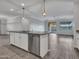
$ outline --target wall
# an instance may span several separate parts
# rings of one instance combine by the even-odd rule
[[[7,19],[3,18],[0,18],[0,34],[7,34]]]
[[[23,30],[21,22],[21,20],[22,19],[18,18],[12,17],[14,18],[8,18],[7,21],[8,19],[7,24],[8,31],[19,31]]]
[[[31,23],[30,27],[30,31],[35,31],[39,32],[37,31],[44,32],[45,28],[44,30],[44,25],[42,24]]]
[[[78,29],[79,31],[79,4],[78,0],[74,2],[74,13],[75,21],[75,25],[76,31]]]
[[[30,26],[29,30],[32,31],[45,31],[45,30],[44,26],[45,28],[43,21],[41,21],[37,19],[29,17],[27,17],[30,22],[29,26],[30,24],[29,28]]]
[[[7,22],[8,31],[28,31],[31,30],[32,28],[34,29],[33,27],[35,26],[36,28],[35,29],[38,30],[37,28],[39,28],[40,26],[42,26],[42,22],[36,19],[28,17],[26,19],[23,20],[20,17],[17,17],[16,18],[14,17],[14,18],[9,18]],[[32,26],[33,26],[33,27]],[[44,29],[43,30],[44,30]]]

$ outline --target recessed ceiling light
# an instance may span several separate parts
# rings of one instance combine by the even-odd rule
[[[14,11],[14,9],[10,9],[10,11]]]
[[[21,2],[21,6],[24,6],[26,4],[22,3]]]

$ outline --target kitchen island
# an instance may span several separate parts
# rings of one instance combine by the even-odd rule
[[[24,31],[9,31],[10,35],[10,44],[13,45],[14,45],[22,49],[24,49],[24,50],[29,52],[38,56],[43,57],[48,53],[48,38],[49,34],[46,32],[38,32]]]

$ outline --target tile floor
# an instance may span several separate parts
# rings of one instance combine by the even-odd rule
[[[73,41],[72,37],[61,37],[57,38],[57,36],[52,34],[50,36],[50,51],[47,56],[46,56],[43,58],[42,59],[79,59],[79,51],[75,49],[75,51],[72,44],[72,39]],[[10,45],[9,42],[9,36],[0,36],[0,59],[41,59],[39,58],[35,56],[20,49]]]

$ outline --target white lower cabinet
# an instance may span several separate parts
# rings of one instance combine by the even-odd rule
[[[41,35],[40,38],[40,56],[43,57],[47,54],[48,50],[48,35]]]
[[[15,44],[15,37],[14,33],[10,33],[10,44]]]
[[[20,47],[20,43],[21,45],[20,40],[21,40],[20,33],[15,33],[15,44],[13,44],[19,47]]]
[[[10,33],[10,44],[12,44],[25,50],[28,51],[28,34],[18,33]]]
[[[28,34],[21,34],[20,44],[21,48],[22,48],[27,51],[28,51]]]
[[[76,48],[78,48],[79,50],[79,37],[76,42]]]
[[[74,40],[74,47],[79,49],[79,34],[76,33]]]

